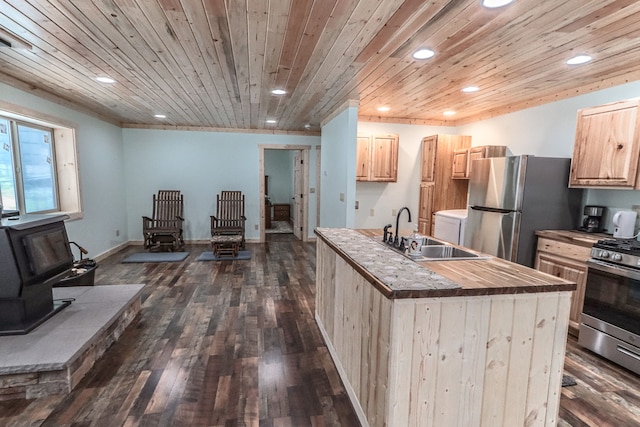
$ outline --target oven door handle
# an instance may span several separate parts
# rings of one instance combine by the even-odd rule
[[[637,353],[630,350],[626,348],[619,345],[617,347],[617,351],[627,356],[635,359],[640,361],[640,355],[637,354]]]
[[[611,274],[625,277],[629,278],[633,280],[640,280],[640,270],[637,270],[630,267],[626,267],[614,265],[591,258],[586,261],[588,268],[604,272]]]

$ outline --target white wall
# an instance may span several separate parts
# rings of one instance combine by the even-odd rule
[[[356,226],[354,209],[356,197],[355,180],[356,158],[357,114],[357,107],[348,107],[322,127],[321,146],[321,168],[320,227],[343,227],[352,228]]]
[[[424,137],[437,134],[457,134],[457,129],[450,127],[426,126],[385,123],[358,122],[358,134],[399,134],[398,173],[397,182],[388,183],[362,182],[356,182],[356,199],[359,203],[359,207],[355,212],[355,220],[356,228],[381,228],[386,224],[391,223],[395,226],[396,216],[392,215],[392,210],[397,210],[406,205],[411,213],[412,223],[417,224],[418,217],[419,192],[421,160],[421,142]],[[403,214],[400,224],[401,228],[407,228],[407,217]]]
[[[124,157],[121,128],[74,110],[67,108],[13,87],[0,83],[0,100],[15,105],[75,124],[82,203],[84,218],[67,222],[66,226],[69,238],[87,249],[91,257],[97,256],[127,240],[127,214],[125,194]],[[77,250],[73,249],[75,258],[79,257]],[[120,235],[116,236],[117,229]]]
[[[133,240],[142,240],[142,215],[151,215],[152,195],[161,189],[182,191],[185,198],[185,220],[184,231],[186,240],[202,240],[210,238],[210,215],[215,214],[217,194],[224,190],[240,190],[245,194],[246,238],[255,240],[259,239],[260,209],[261,204],[259,187],[261,179],[259,168],[259,145],[318,145],[320,137],[314,136],[167,130],[124,129],[125,173],[127,185],[128,239]],[[315,149],[311,149],[309,187],[315,187]],[[309,210],[309,227],[311,236],[316,222],[315,210]]]

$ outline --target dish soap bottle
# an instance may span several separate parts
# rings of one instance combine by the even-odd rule
[[[414,224],[414,231],[407,239],[406,248],[407,246],[408,255],[414,257],[418,257],[422,255],[421,250],[423,240],[422,236],[418,232],[417,225]]]

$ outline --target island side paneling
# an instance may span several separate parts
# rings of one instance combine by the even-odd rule
[[[387,299],[321,240],[318,240],[317,289],[316,318],[363,426],[430,426],[451,425],[480,426],[511,425],[537,425],[556,426],[570,302],[570,291],[460,297]]]
[[[388,396],[388,380],[391,316],[392,302],[387,299],[324,243],[318,240],[317,260],[316,319],[348,393],[360,418],[369,420],[369,426],[384,426]]]

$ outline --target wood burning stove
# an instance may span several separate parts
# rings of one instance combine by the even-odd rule
[[[64,223],[65,215],[26,215],[17,217],[5,218],[0,221],[0,278],[0,335],[19,334],[27,333],[47,319],[67,306],[69,302],[53,301],[52,286],[68,274],[73,265],[73,259]]]

